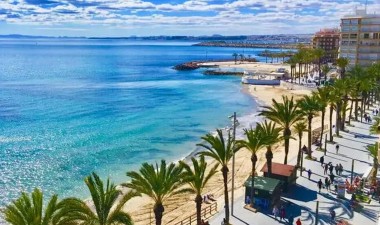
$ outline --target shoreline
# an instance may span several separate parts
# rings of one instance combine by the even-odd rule
[[[282,85],[277,87],[267,86],[242,85],[242,90],[246,94],[250,95],[257,104],[257,110],[251,114],[255,119],[252,123],[260,122],[264,119],[257,116],[259,111],[262,106],[271,104],[273,98],[280,101],[282,95],[294,96],[295,99],[311,93],[311,90],[289,90],[286,86]],[[170,198],[165,206],[165,214],[163,218],[163,223],[168,225],[176,223],[187,218],[195,213],[194,196],[187,194],[183,194]],[[154,219],[154,215],[152,211],[152,202],[145,196],[133,199],[125,205],[125,210],[131,215],[134,220],[136,225],[141,225],[150,224]],[[236,153],[235,182],[235,198],[241,197],[244,193],[244,183],[251,170],[250,153],[247,149],[243,149]],[[218,211],[222,209],[224,204],[222,174],[219,172],[211,179],[204,191],[204,194],[213,194],[217,200],[218,206]],[[274,155],[273,162],[277,162],[282,163],[284,158],[283,143],[280,143],[273,147],[273,151]],[[288,159],[289,160],[297,156],[298,150],[298,140],[290,140],[290,149]],[[261,174],[260,170],[266,161],[265,156],[265,149],[258,152],[257,173]],[[196,148],[188,154],[180,158],[180,160],[188,161],[200,151],[200,148]],[[243,69],[249,68],[249,64],[239,64],[235,65],[234,62],[230,62],[226,65]],[[320,127],[320,118],[316,117],[313,122],[314,128]],[[207,159],[210,168],[217,163],[215,160]],[[239,133],[243,134],[241,126],[237,128],[237,140],[239,137]],[[222,65],[225,66],[227,62],[217,62],[218,66]],[[229,178],[229,187],[231,192],[231,172]],[[255,63],[254,66],[261,65],[269,65],[264,63]],[[307,135],[303,136],[303,143],[306,143]],[[236,118],[239,120],[246,115]],[[284,66],[282,63],[275,66]],[[202,205],[207,207],[207,204]],[[269,67],[273,69],[274,66]]]

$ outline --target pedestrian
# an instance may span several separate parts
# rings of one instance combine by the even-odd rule
[[[285,207],[282,205],[280,209],[280,218],[281,222],[283,220],[285,220],[286,210],[285,212]]]
[[[334,173],[333,172],[334,167],[331,163],[329,167],[330,174]]]
[[[318,184],[319,193],[320,193],[323,183],[322,182],[320,178],[317,184]]]
[[[289,225],[293,225],[294,221],[294,217],[293,214],[290,214],[288,219],[288,223]]]
[[[327,188],[326,186],[327,190],[331,191],[330,185],[331,187],[331,182],[328,178],[327,181]]]
[[[321,166],[323,167],[324,160],[324,156],[321,156],[320,159]]]
[[[336,144],[336,154],[338,154],[339,148],[339,144]]]
[[[329,181],[328,177],[325,177],[325,186],[328,191],[328,185]]]
[[[296,225],[302,225],[301,220],[300,222],[300,218],[298,218],[296,222]]]
[[[273,208],[272,212],[276,220],[277,220],[277,217],[279,212],[277,211],[279,211],[276,205],[273,207]]]
[[[329,166],[330,165],[326,164],[324,166],[324,174],[327,174],[327,171]]]
[[[340,165],[339,168],[339,175],[342,175],[343,169],[343,168],[342,164],[338,164]]]
[[[334,174],[331,174],[329,175],[331,183],[334,183],[334,178],[335,178]]]
[[[336,216],[335,212],[332,208],[330,211],[331,220],[334,221],[335,220],[335,216]]]
[[[335,169],[336,175],[339,175],[339,171],[340,169],[339,164],[336,164]]]
[[[312,172],[310,168],[307,172],[308,174],[308,178],[310,181],[310,179]]]

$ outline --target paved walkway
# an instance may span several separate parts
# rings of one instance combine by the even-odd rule
[[[335,193],[330,192],[325,189],[318,193],[317,181],[321,178],[323,182],[325,177],[323,169],[318,161],[304,160],[304,168],[311,169],[313,173],[310,180],[307,179],[307,173],[303,171],[303,176],[297,178],[297,184],[291,188],[287,194],[282,196],[282,200],[286,206],[286,213],[288,217],[291,213],[295,218],[293,224],[299,217],[304,225],[312,225],[316,224],[316,202],[319,201],[319,211],[318,224],[333,224],[330,218],[330,209],[334,209],[336,213],[337,219],[344,218],[354,225],[373,225],[377,224],[377,219],[380,209],[380,205],[377,200],[372,200],[370,204],[361,204],[365,206],[360,213],[352,211],[349,206],[348,201],[352,196],[346,193],[346,199],[337,199]],[[366,172],[371,165],[372,160],[364,148],[369,144],[373,144],[379,137],[369,135],[369,125],[363,123],[356,122],[352,123],[355,127],[347,127],[350,132],[341,132],[342,138],[333,138],[341,146],[337,155],[334,144],[327,144],[327,153],[324,162],[332,162],[334,166],[338,163],[342,164],[344,169],[342,178],[350,180],[351,172],[352,159],[355,159],[354,168],[355,174],[362,175]],[[264,225],[287,224],[289,222],[275,220],[271,214],[271,210],[264,212],[254,213],[243,208],[244,202],[243,196],[235,201],[234,214],[231,218],[231,224],[235,225],[250,224]],[[210,225],[219,225],[224,217],[224,211],[221,211],[210,220]],[[315,151],[316,146],[313,146],[313,156],[319,159],[323,154],[323,152]],[[289,164],[295,165],[297,159],[293,158]],[[299,171],[297,173],[299,177]]]

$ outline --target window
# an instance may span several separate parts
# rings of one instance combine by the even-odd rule
[[[379,33],[374,33],[373,35],[373,39],[379,39]]]
[[[369,33],[364,33],[364,39],[369,39]]]
[[[357,38],[357,34],[350,34],[350,38],[355,38],[356,39]]]

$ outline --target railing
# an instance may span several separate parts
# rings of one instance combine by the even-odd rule
[[[206,218],[206,219],[210,217],[216,213],[217,211],[217,202],[213,202],[212,204],[207,206],[207,207],[201,209],[201,218]],[[195,225],[197,222],[197,218],[196,213],[181,221],[174,224],[175,225],[189,225],[193,224]]]

